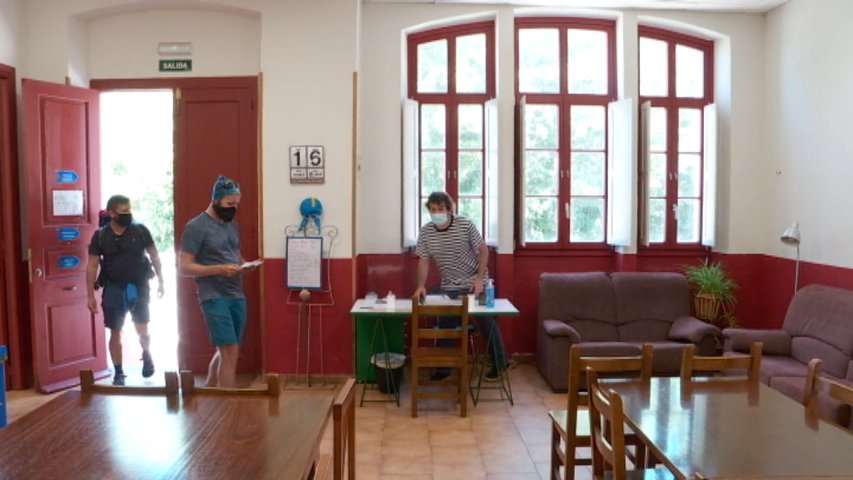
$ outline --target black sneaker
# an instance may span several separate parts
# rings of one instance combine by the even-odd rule
[[[143,361],[142,376],[145,378],[149,378],[154,374],[155,370],[152,358],[150,352],[144,351],[142,354],[142,363]]]
[[[500,380],[500,372],[494,367],[491,369],[485,374],[484,379],[485,380],[489,382],[496,382]]]
[[[429,378],[430,381],[440,381],[445,379],[449,377],[450,376],[450,372],[446,370],[442,369],[437,369]]]
[[[116,386],[125,386],[125,381],[126,375],[122,374],[116,373],[113,380],[112,384]]]

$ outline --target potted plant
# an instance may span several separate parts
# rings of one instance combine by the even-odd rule
[[[729,327],[736,325],[736,320],[731,311],[736,301],[735,291],[738,287],[737,283],[730,277],[719,262],[711,262],[706,258],[697,265],[687,265],[683,267],[684,274],[695,289],[694,306],[697,317],[710,323],[719,324]]]

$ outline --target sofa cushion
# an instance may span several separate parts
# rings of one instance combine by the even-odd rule
[[[618,326],[618,340],[628,342],[644,342],[642,341],[653,342],[666,341],[672,324],[668,321],[652,320],[646,320],[642,321],[638,321]]]
[[[795,401],[799,403],[803,403],[805,390],[805,383],[806,377],[800,376],[781,376],[770,379],[769,386]]]
[[[683,316],[676,319],[672,324],[667,337],[670,340],[690,342],[699,342],[705,337],[709,335],[719,337],[721,332],[718,327],[702,321],[692,316]]]
[[[651,322],[664,322],[671,323],[677,318],[690,314],[690,298],[688,282],[683,275],[676,273],[654,272],[617,272],[611,274],[615,298],[616,312],[616,319],[621,326],[637,322],[650,322],[646,325],[654,325]],[[657,336],[657,332],[650,332],[655,337],[645,337],[649,339],[658,339],[663,340],[667,338],[668,328],[661,336]]]
[[[850,357],[830,344],[820,339],[809,336],[796,336],[792,339],[791,356],[800,362],[807,365],[812,358],[819,358],[823,360],[823,365],[822,370],[836,377],[843,378],[846,376]],[[853,322],[849,328],[853,329]]]
[[[623,342],[581,342],[581,355],[594,357],[627,356],[640,356],[642,347]]]
[[[792,300],[785,317],[782,328],[793,336],[801,336],[812,337],[832,346],[849,358],[853,356],[853,297],[853,291],[820,285],[809,285],[799,290]],[[846,376],[846,371],[839,376]],[[804,363],[808,362],[807,358]]]
[[[798,376],[805,377],[807,373],[807,366],[804,364],[788,356],[765,355],[761,357],[760,380],[765,384],[770,385],[770,379],[777,377],[794,377]]]
[[[538,315],[539,320],[559,320],[569,323],[581,320],[597,320],[611,324],[615,323],[615,317],[616,313],[613,289],[609,277],[602,272],[565,274],[557,273],[544,273],[540,275]],[[616,340],[615,336],[610,340]]]

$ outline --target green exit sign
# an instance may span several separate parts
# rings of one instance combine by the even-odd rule
[[[192,71],[192,59],[172,59],[170,60],[159,60],[159,71],[162,72],[189,71]]]

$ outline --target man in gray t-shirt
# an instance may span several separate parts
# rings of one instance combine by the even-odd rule
[[[207,386],[233,387],[239,353],[239,345],[242,339],[246,322],[246,305],[241,276],[243,261],[240,252],[240,237],[237,225],[232,222],[237,211],[241,195],[239,185],[235,181],[220,175],[214,184],[210,203],[207,209],[188,222],[183,233],[179,261],[179,268],[182,275],[195,277],[198,288],[199,301],[207,325],[210,341],[218,348],[209,365],[207,381]]]

